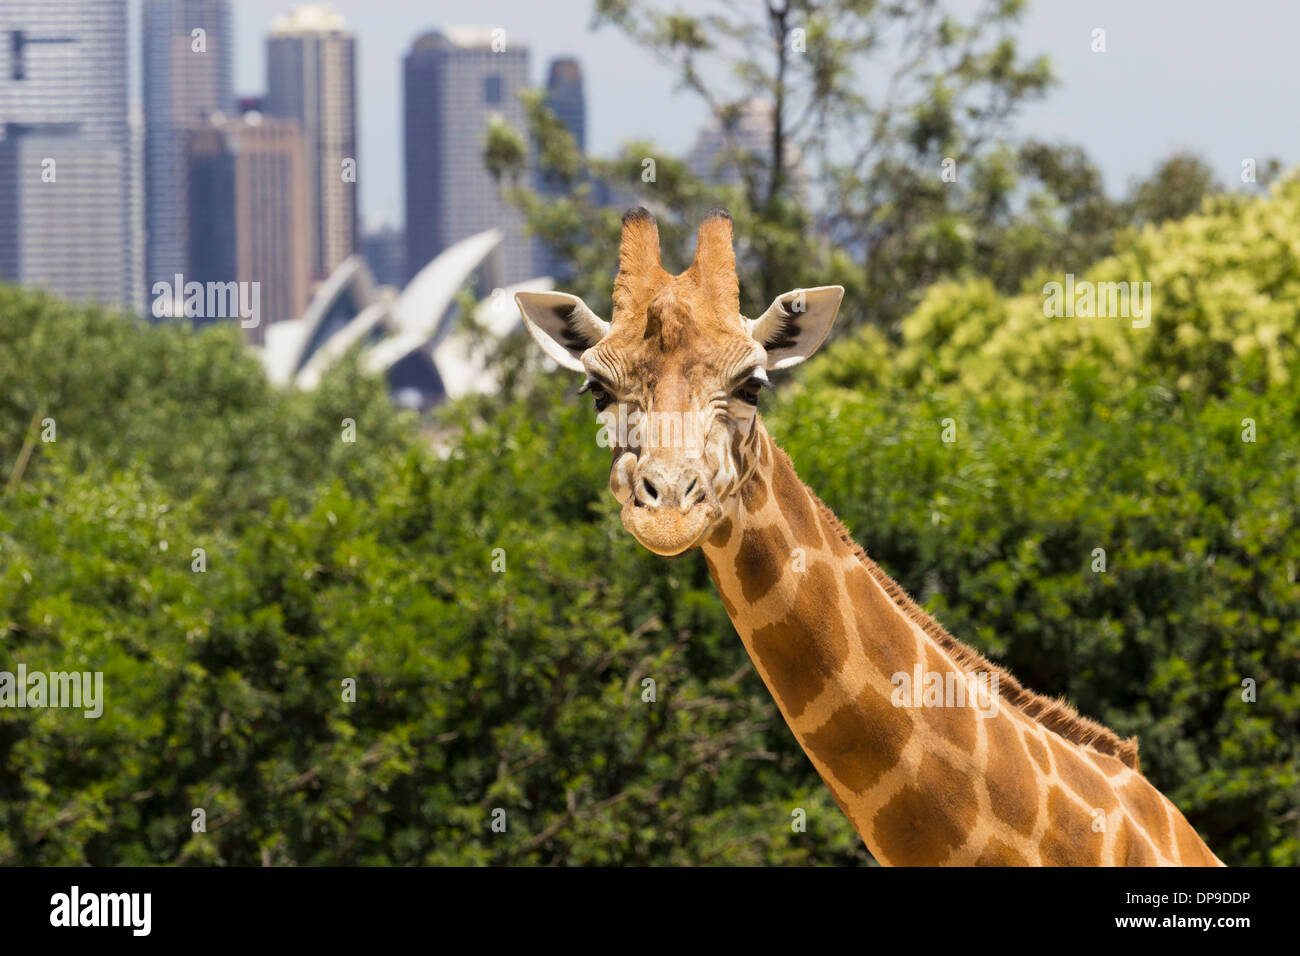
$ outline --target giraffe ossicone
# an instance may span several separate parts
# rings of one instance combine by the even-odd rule
[[[700,224],[694,260],[686,271],[672,276],[661,265],[657,225],[644,209],[624,215],[611,320],[602,320],[576,296],[558,292],[517,294],[527,328],[545,352],[563,367],[583,374],[612,454],[609,480],[624,525],[644,547],[666,557],[700,548],[734,626],[788,725],[837,802],[878,862],[891,865],[1222,865],[1174,805],[1148,782],[1138,767],[1137,746],[1059,702],[1025,689],[1015,678],[948,634],[869,558],[830,511],[798,478],[788,457],[772,442],[756,410],[770,370],[789,368],[808,358],[825,341],[845,290],[835,285],[783,293],[757,320],[741,316],[731,217],[724,209],[711,211]]]

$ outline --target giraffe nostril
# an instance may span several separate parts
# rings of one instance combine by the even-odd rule
[[[643,477],[642,482],[642,486],[647,496],[647,503],[653,504],[658,502],[659,496],[659,492],[653,483],[647,478]]]
[[[684,501],[688,500],[698,486],[698,478],[693,478],[690,484],[682,495]]]

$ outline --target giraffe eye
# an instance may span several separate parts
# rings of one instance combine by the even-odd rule
[[[606,389],[593,379],[587,379],[579,393],[588,392],[591,394],[594,401],[596,411],[601,412],[610,404],[612,398]]]
[[[734,393],[736,397],[750,405],[757,406],[760,391],[767,383],[763,380],[756,377],[751,377]]]

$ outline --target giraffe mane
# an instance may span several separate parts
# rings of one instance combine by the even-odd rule
[[[1123,738],[1101,723],[1083,716],[1063,698],[1051,698],[1026,688],[1004,668],[990,661],[978,651],[955,638],[911,598],[902,587],[885,573],[853,538],[834,512],[810,489],[804,486],[821,515],[900,609],[930,637],[952,656],[959,667],[971,672],[987,672],[997,676],[999,695],[1017,711],[1070,742],[1116,758],[1133,770],[1140,772],[1137,737]]]

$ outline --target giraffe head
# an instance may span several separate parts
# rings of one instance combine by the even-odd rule
[[[694,262],[681,274],[672,276],[661,266],[658,230],[652,216],[639,207],[624,215],[611,322],[598,318],[580,298],[563,292],[521,293],[515,297],[530,332],[552,360],[583,375],[613,454],[609,484],[622,509],[622,523],[643,546],[660,555],[677,555],[699,545],[729,510],[759,462],[757,408],[760,390],[768,384],[767,371],[794,366],[814,353],[828,333],[845,290],[838,286],[794,290],[779,296],[759,319],[741,316],[730,213],[720,209],[710,212],[699,228]]]

